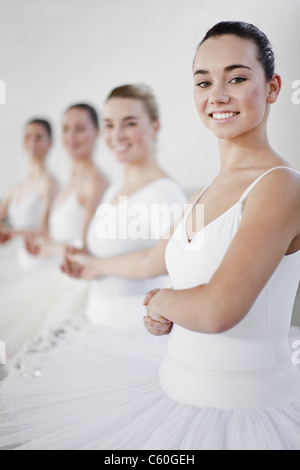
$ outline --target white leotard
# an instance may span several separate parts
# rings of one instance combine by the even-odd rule
[[[168,350],[160,370],[160,382],[167,394],[179,401],[200,407],[227,408],[233,409],[246,408],[259,408],[269,406],[286,406],[299,398],[300,380],[299,372],[292,363],[288,338],[293,306],[300,277],[300,251],[284,257],[245,318],[233,328],[221,334],[204,334],[193,332],[175,325],[169,339]],[[208,283],[220,264],[238,230],[243,215],[243,202],[253,188],[268,171],[254,182],[245,192],[236,204],[198,233],[190,244],[187,238],[186,227],[187,213],[183,221],[178,227],[166,250],[166,263],[175,290],[185,289]],[[199,196],[198,200],[205,191],[206,187]]]
[[[11,200],[8,209],[8,217],[10,225],[16,230],[34,230],[38,228],[41,222],[42,210],[42,205],[41,196],[38,187],[26,194],[21,198],[18,197],[18,195],[14,196]]]
[[[119,193],[121,183],[114,185],[108,189],[89,228],[87,242],[89,250],[96,257],[112,257],[140,250],[153,245],[171,225],[165,211],[165,217],[156,217],[162,204],[166,209],[173,206],[175,220],[181,216],[187,198],[177,184],[168,178],[161,178],[147,185],[126,199],[121,200],[118,205],[112,205],[115,195]],[[142,327],[141,316],[144,312],[142,302],[146,293],[152,289],[166,286],[167,276],[162,276],[158,278],[147,280],[134,280],[115,277],[105,277],[92,282],[86,314],[92,323],[120,326],[127,326],[138,324]],[[151,218],[151,211],[155,215]]]
[[[60,204],[54,206],[50,214],[49,223],[49,233],[52,240],[58,243],[66,243],[80,248],[83,244],[82,235],[83,237],[83,230],[85,210],[83,206],[78,201],[78,196],[76,191],[72,191],[66,199]]]

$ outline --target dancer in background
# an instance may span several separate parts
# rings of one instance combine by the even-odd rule
[[[52,131],[51,126],[48,121],[38,118],[29,120],[25,127],[24,138],[24,150],[28,157],[29,167],[29,174],[27,178],[12,189],[0,204],[0,242],[2,245],[0,248],[0,257],[1,261],[0,274],[1,279],[8,279],[15,273],[19,267],[19,256],[24,246],[22,237],[31,233],[47,235],[50,209],[57,189],[56,182],[46,169],[46,159],[52,144]]]
[[[60,408],[63,416],[62,402],[68,415],[70,404],[78,406],[77,422],[93,417],[94,411],[91,402],[85,410],[81,407],[87,395],[93,400],[101,402],[101,394],[94,394],[94,385],[102,381],[104,393],[111,384],[103,381],[97,371],[98,366],[103,362],[112,384],[123,375],[122,363],[126,359],[139,364],[145,355],[151,355],[158,364],[165,348],[165,338],[156,338],[148,334],[143,325],[144,308],[142,304],[146,289],[166,286],[166,276],[153,276],[149,279],[130,280],[124,276],[112,277],[108,275],[94,281],[91,285],[84,317],[60,326],[61,339],[56,338],[56,344],[51,346],[51,336],[44,335],[43,340],[34,342],[18,364],[22,371],[13,369],[1,391],[0,436],[1,445],[20,443],[45,434],[58,431],[59,421],[55,412]],[[103,137],[111,152],[123,168],[123,179],[109,188],[89,228],[87,240],[89,255],[81,255],[88,263],[98,258],[125,255],[154,245],[163,234],[169,230],[170,220],[181,218],[186,198],[179,186],[161,169],[156,158],[157,138],[160,126],[158,106],[150,88],[144,85],[124,85],[113,90],[108,97],[103,110]],[[14,403],[6,403],[6,394],[12,385],[16,391],[16,380],[20,393]],[[12,410],[17,406],[20,411],[16,421],[2,410],[2,405],[8,410],[7,406]],[[29,423],[28,434],[19,434],[18,423],[24,420]],[[66,377],[71,388],[61,389],[61,374]],[[50,418],[48,405],[54,410],[55,420]],[[89,378],[84,383],[80,380],[83,372]],[[47,383],[48,391],[42,398],[42,390]],[[82,371],[82,360],[85,365]],[[76,380],[74,373],[76,367]]]
[[[72,106],[64,113],[62,125],[63,142],[72,162],[72,174],[69,182],[59,193],[52,207],[49,218],[49,235],[31,234],[26,237],[26,245],[30,254],[22,252],[22,265],[26,266],[25,275],[19,275],[8,283],[9,289],[5,289],[0,299],[0,337],[6,344],[9,358],[20,349],[26,341],[36,334],[49,322],[61,321],[74,311],[75,306],[79,308],[84,305],[87,288],[86,283],[77,283],[77,289],[74,290],[74,283],[60,273],[59,268],[63,258],[66,247],[70,245],[84,250],[87,229],[93,215],[108,185],[105,178],[93,162],[93,151],[99,135],[99,126],[97,113],[94,108],[86,104],[77,104]]]
[[[180,187],[166,175],[157,162],[156,153],[157,136],[160,126],[158,106],[151,90],[146,85],[126,85],[114,89],[108,97],[103,112],[103,137],[108,148],[123,167],[124,178],[108,190],[98,211],[90,227],[88,241],[90,254],[67,254],[68,261],[64,264],[62,270],[69,275],[73,273],[68,269],[70,260],[73,256],[82,263],[79,277],[87,280],[98,279],[94,267],[100,259],[137,251],[153,245],[173,224],[181,216],[186,197]],[[86,309],[86,314],[91,322],[102,325],[142,329],[144,309],[142,305],[145,291],[158,285],[164,285],[166,279],[147,279],[137,281],[123,278],[128,276],[111,277],[108,271],[104,278],[92,282]],[[104,211],[105,204],[109,207]],[[109,233],[104,233],[109,227]]]
[[[49,237],[35,236],[35,235],[27,237],[26,244],[28,251],[34,255],[44,257],[64,257],[65,247],[71,245],[81,248],[85,248],[86,235],[89,224],[100,201],[109,184],[93,162],[93,155],[95,144],[99,136],[99,125],[97,113],[94,108],[86,104],[77,104],[70,107],[64,114],[62,126],[62,138],[64,146],[72,161],[72,174],[70,180],[60,193],[55,202],[50,218]]]

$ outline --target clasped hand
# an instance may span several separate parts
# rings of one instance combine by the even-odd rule
[[[168,335],[171,331],[174,324],[169,320],[160,315],[155,307],[153,299],[157,293],[161,291],[161,289],[156,289],[147,293],[145,298],[144,303],[147,309],[147,316],[144,317],[144,324],[149,333],[156,336]]]
[[[69,276],[73,278],[79,279],[90,280],[97,278],[96,263],[96,259],[92,256],[88,254],[83,250],[78,249],[71,247],[67,247],[65,254],[64,262],[61,267],[61,271]]]
[[[11,230],[7,227],[3,226],[5,225],[0,225],[0,243],[3,244],[4,244],[12,238],[13,238],[13,234]]]
[[[91,280],[97,278],[97,259],[81,250],[70,247],[66,249],[64,262],[61,267],[61,271],[73,278],[80,279]],[[147,309],[147,314],[144,318],[144,324],[149,333],[156,336],[162,336],[170,333],[173,323],[159,314],[155,308],[153,299],[160,289],[156,289],[147,293],[143,303]]]
[[[26,248],[28,252],[32,255],[45,257],[50,255],[51,253],[51,244],[50,240],[46,237],[41,235],[31,234],[27,234],[24,238]]]

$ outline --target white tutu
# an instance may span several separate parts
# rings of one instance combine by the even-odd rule
[[[82,312],[86,303],[88,291],[88,282],[84,281],[74,280],[62,274],[59,270],[57,266],[50,265],[29,274],[25,277],[23,276],[12,284],[9,290],[2,289],[0,300],[0,339],[5,342],[7,349],[7,355],[10,359],[25,343],[36,335],[45,328],[65,320],[70,315]]]
[[[48,258],[40,258],[29,255],[21,245],[15,255],[15,264],[9,256],[2,269],[7,278],[2,282],[0,273],[0,339],[5,341],[9,358],[16,353],[25,343],[45,328],[82,312],[86,303],[88,283],[83,281],[73,280],[60,273],[59,266],[63,260]],[[81,235],[84,217],[84,208],[79,204],[77,195],[74,191],[62,204],[52,209],[49,222],[51,239],[59,243],[67,243],[78,247],[82,245]],[[177,218],[181,213],[186,199],[179,186],[168,178],[163,178],[149,184],[136,193],[130,196],[126,204],[122,204],[116,209],[120,217],[114,218],[114,223],[121,221],[125,223],[132,219],[128,209],[135,204],[143,204],[147,207],[155,203],[170,205],[177,204]],[[105,230],[106,226],[102,224],[105,236],[99,236],[99,223],[108,217],[106,213],[99,215],[97,211],[89,227],[87,241],[91,254],[98,257],[114,256],[148,247],[156,243],[156,239],[143,239],[133,240],[129,238],[121,239],[117,236],[110,239]],[[166,287],[157,278],[152,282],[115,279],[106,278],[101,279],[101,287],[105,294],[114,295],[142,293],[143,297],[147,291],[155,287]],[[168,219],[160,224],[160,218],[156,218],[158,227],[154,226],[154,222],[140,214],[140,227],[149,229],[160,237],[169,227]],[[106,203],[110,203],[119,191],[122,183],[118,182],[107,190],[99,207]],[[7,275],[9,266],[11,275]],[[113,233],[118,234],[117,228]]]
[[[131,301],[123,301],[122,280],[116,280],[120,292],[112,291],[116,284],[112,281],[100,282],[95,296],[120,296],[119,303],[114,303],[116,324],[114,328],[109,323],[110,318],[107,297],[100,308],[97,301],[90,302],[90,308],[95,310],[90,317],[107,326],[93,326],[83,318],[76,318],[33,343],[27,353],[20,358],[10,376],[0,386],[0,448],[85,450],[104,449],[222,450],[300,450],[300,401],[298,369],[291,362],[292,355],[287,340],[293,302],[299,280],[300,252],[284,258],[246,317],[232,329],[217,335],[207,335],[189,331],[175,324],[169,338],[150,336],[142,326],[142,312],[137,302],[141,291],[138,285],[132,286]],[[242,197],[238,204],[208,227],[210,231],[203,246],[188,246],[185,230],[185,217],[177,229],[167,248],[166,261],[174,289],[182,289],[205,283],[220,264],[227,249],[240,224],[243,202]],[[184,391],[186,400],[184,404],[167,395],[160,386],[172,383],[171,392]],[[167,346],[169,356],[173,357],[176,368],[160,367]],[[206,397],[204,388],[212,375],[217,384]],[[224,391],[224,383],[229,384],[223,377],[232,379],[231,389],[235,386],[234,393],[227,395]],[[216,405],[225,394],[233,406]],[[235,402],[241,397],[247,399],[247,406],[237,407]],[[201,405],[187,404],[190,393]],[[124,320],[122,328],[117,328],[120,313]],[[205,386],[200,388],[190,386],[197,381]],[[272,405],[274,397],[285,405]],[[130,327],[126,328],[126,318],[130,319]],[[215,403],[204,408],[203,402]],[[298,358],[296,348],[292,358]],[[132,313],[136,312],[136,326]],[[249,383],[253,392],[249,397]],[[107,292],[110,282],[112,292]],[[184,374],[176,373],[183,368]],[[104,249],[99,243],[99,250]]]
[[[1,271],[0,271],[2,274],[2,261],[7,260],[13,255],[15,254],[17,247],[22,246],[22,237],[15,237],[5,243],[0,245],[0,259],[1,263],[0,267]]]
[[[166,344],[166,337],[153,337],[145,332],[93,326],[83,320],[70,322],[31,349],[12,372],[8,380],[2,383],[0,398],[0,448],[41,449],[53,450],[66,449],[79,450],[108,449],[191,450],[200,449],[257,450],[300,449],[300,401],[283,408],[231,410],[209,408],[204,409],[180,403],[167,396],[161,389],[157,373]]]
[[[49,178],[41,177],[32,188],[29,192],[23,193],[24,189],[24,183],[21,183],[19,187],[17,186],[13,192],[9,203],[7,217],[11,228],[17,231],[37,231],[40,225],[43,215],[43,201],[41,197],[43,187]],[[15,237],[3,245],[0,245],[0,287],[4,286],[21,275],[35,269],[39,268],[41,261],[36,257],[29,255],[25,249],[23,237],[19,235]]]
[[[8,282],[15,278],[22,269],[19,265],[19,253],[24,250],[25,250],[22,237],[15,237],[6,243],[0,246],[0,289]]]
[[[0,270],[0,339],[6,343],[8,358],[12,357],[27,341],[31,339],[46,327],[65,320],[68,316],[81,311],[84,307],[86,300],[88,282],[74,281],[61,273],[59,267],[63,260],[56,257],[47,257],[33,256],[26,251],[22,237],[18,237],[10,242],[7,251],[7,256],[3,257]],[[81,235],[84,217],[84,209],[77,200],[77,195],[74,191],[61,205],[52,208],[49,220],[50,239],[58,243],[78,246],[82,245]]]
[[[12,285],[31,274],[37,272],[41,269],[48,266],[59,266],[62,261],[55,258],[47,258],[31,255],[25,248],[23,237],[16,237],[6,244],[0,247],[0,292],[12,288]]]

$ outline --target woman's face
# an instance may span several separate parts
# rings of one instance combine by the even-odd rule
[[[256,129],[266,122],[271,85],[266,81],[263,68],[257,58],[256,45],[250,41],[239,38],[234,35],[224,35],[220,37],[210,38],[201,45],[196,55],[194,63],[194,94],[197,111],[204,125],[209,129],[220,139],[233,139]]]
[[[103,115],[103,137],[108,148],[120,163],[131,163],[143,160],[153,153],[154,149],[155,140],[159,127],[158,121],[151,121],[144,104],[141,100],[128,98],[110,98],[105,105]]]
[[[94,145],[99,133],[98,129],[95,126],[91,119],[88,111],[78,108],[74,108],[69,110],[64,114],[62,126],[62,138],[64,146],[71,157],[75,159],[81,159],[90,158],[93,152]]]
[[[36,160],[43,161],[45,158],[51,146],[51,140],[49,135],[45,128],[42,124],[35,123],[31,123],[26,126],[24,138],[24,149],[27,154],[31,159]]]

